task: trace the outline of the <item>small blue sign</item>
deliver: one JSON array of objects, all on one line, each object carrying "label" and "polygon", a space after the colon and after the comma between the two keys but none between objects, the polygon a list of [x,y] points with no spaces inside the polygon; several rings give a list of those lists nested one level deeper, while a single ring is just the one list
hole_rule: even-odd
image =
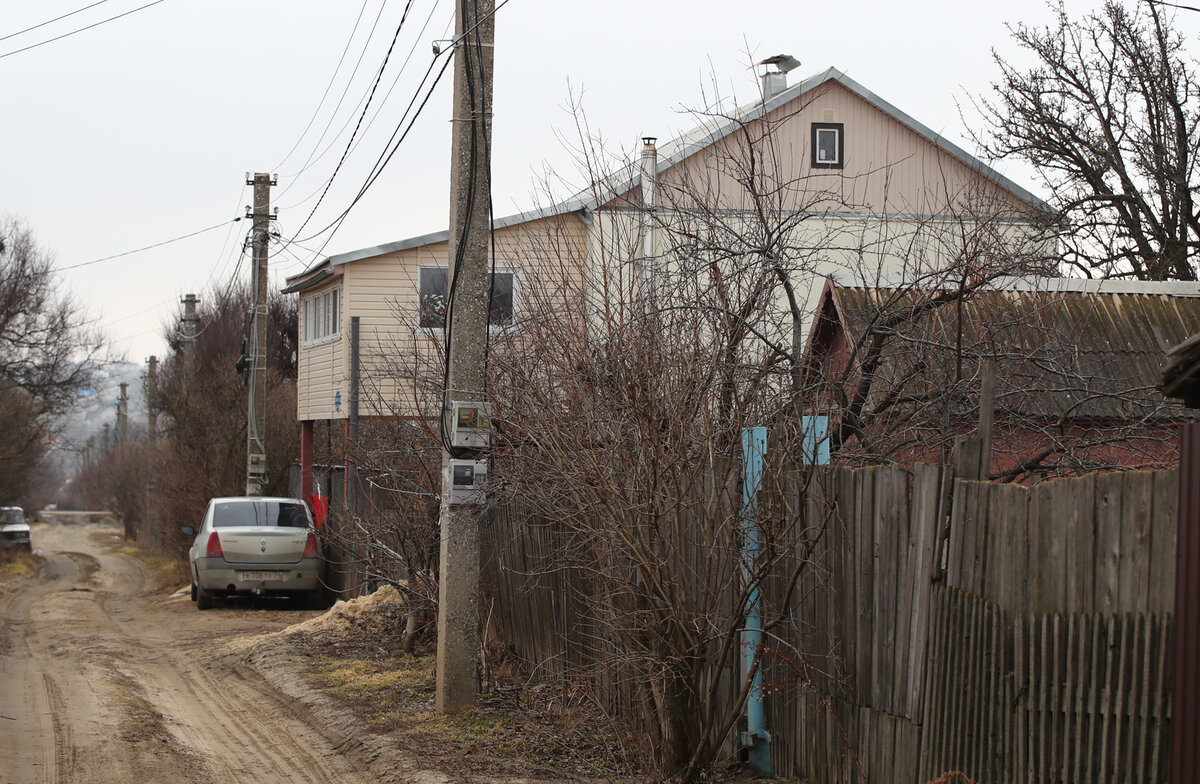
[{"label": "small blue sign", "polygon": [[342,404],[342,395],[340,390],[335,392],[334,398],[334,402],[335,412],[340,412]]}]

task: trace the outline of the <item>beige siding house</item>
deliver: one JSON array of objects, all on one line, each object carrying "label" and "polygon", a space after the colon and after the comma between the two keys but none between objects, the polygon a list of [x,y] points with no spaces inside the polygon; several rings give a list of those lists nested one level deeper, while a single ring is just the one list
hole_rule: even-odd
[{"label": "beige siding house", "polygon": [[[511,328],[520,321],[525,289],[563,279],[588,280],[606,298],[624,296],[636,284],[638,258],[670,264],[670,227],[701,212],[722,217],[734,231],[763,205],[804,216],[792,226],[788,246],[807,261],[795,264],[795,287],[814,307],[826,275],[890,276],[937,264],[954,253],[965,221],[992,221],[1018,237],[1041,208],[1038,198],[833,68],[723,116],[709,116],[699,128],[659,146],[649,139],[642,160],[599,180],[590,190],[546,209],[499,219],[495,223],[496,290],[500,304],[493,314],[495,329]],[[350,319],[360,318],[360,416],[436,416],[440,380],[438,291],[445,291],[448,237],[444,231],[332,256],[288,280],[286,291],[300,294],[298,418],[311,437],[311,422],[348,417]],[[751,147],[756,154],[753,176],[779,186],[766,196],[751,196],[746,160]],[[652,206],[659,230],[649,233],[646,206]],[[427,360],[425,373],[414,373],[415,360]],[[402,357],[408,374],[393,366]]]}]

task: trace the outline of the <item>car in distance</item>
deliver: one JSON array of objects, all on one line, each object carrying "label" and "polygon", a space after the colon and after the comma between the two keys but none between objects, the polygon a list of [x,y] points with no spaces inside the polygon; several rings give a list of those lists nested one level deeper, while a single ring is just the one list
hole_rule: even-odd
[{"label": "car in distance", "polygon": [[276,497],[223,497],[210,500],[200,528],[182,527],[183,534],[196,536],[189,552],[192,598],[200,610],[211,609],[214,599],[235,595],[287,595],[305,598],[310,606],[318,606],[321,600],[323,559],[310,512],[306,504],[299,499]]},{"label": "car in distance", "polygon": [[30,527],[27,522],[22,507],[0,507],[0,547],[23,549],[28,551],[32,550],[31,544]]}]

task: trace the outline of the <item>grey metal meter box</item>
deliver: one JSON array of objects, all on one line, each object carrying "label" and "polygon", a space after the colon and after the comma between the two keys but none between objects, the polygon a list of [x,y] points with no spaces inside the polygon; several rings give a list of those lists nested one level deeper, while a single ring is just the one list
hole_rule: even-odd
[{"label": "grey metal meter box", "polygon": [[452,405],[451,442],[452,447],[471,449],[487,449],[490,445],[491,427],[490,408],[486,402],[470,402],[454,401]]},{"label": "grey metal meter box", "polygon": [[446,470],[448,474],[445,486],[449,488],[449,503],[453,505],[483,502],[487,484],[488,462],[483,460],[450,459],[447,464]]},{"label": "grey metal meter box", "polygon": [[266,478],[266,456],[261,454],[250,454],[248,457],[248,467],[247,476],[253,478]]}]

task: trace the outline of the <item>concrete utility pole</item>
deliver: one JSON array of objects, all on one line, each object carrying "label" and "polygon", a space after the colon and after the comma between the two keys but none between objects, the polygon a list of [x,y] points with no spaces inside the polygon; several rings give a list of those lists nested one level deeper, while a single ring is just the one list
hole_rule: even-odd
[{"label": "concrete utility pole", "polygon": [[[495,0],[461,1],[456,17],[448,280],[453,294],[448,320],[448,376],[443,401],[443,441],[453,425],[454,403],[483,400],[488,319],[488,251],[490,235],[490,154]],[[444,442],[440,553],[436,707],[440,713],[453,713],[475,701],[478,690],[480,544],[477,508],[453,503],[449,444]]]},{"label": "concrete utility pole", "polygon": [[125,443],[128,437],[128,401],[127,392],[128,384],[123,382],[119,384],[120,392],[117,408],[116,429],[115,437],[118,444]]},{"label": "concrete utility pole", "polygon": [[264,437],[266,422],[266,360],[269,226],[272,216],[270,212],[270,187],[275,184],[274,177],[265,173],[255,173],[252,179],[247,175],[246,184],[254,186],[254,207],[246,216],[253,219],[252,238],[253,264],[251,276],[254,301],[251,330],[248,343],[249,377],[247,466],[246,496],[259,496],[268,482],[267,459]]},{"label": "concrete utility pole", "polygon": [[198,329],[197,329],[199,317],[196,311],[198,300],[195,294],[188,293],[181,302],[184,306],[184,313],[181,320],[182,338],[181,350],[183,357],[185,377],[190,378],[194,363],[195,345]]},{"label": "concrete utility pole", "polygon": [[158,463],[157,458],[157,415],[155,403],[155,392],[157,388],[157,356],[149,356],[146,384],[147,426],[146,507],[147,519],[152,541],[161,544],[163,537],[157,522],[157,499],[155,478]]}]

